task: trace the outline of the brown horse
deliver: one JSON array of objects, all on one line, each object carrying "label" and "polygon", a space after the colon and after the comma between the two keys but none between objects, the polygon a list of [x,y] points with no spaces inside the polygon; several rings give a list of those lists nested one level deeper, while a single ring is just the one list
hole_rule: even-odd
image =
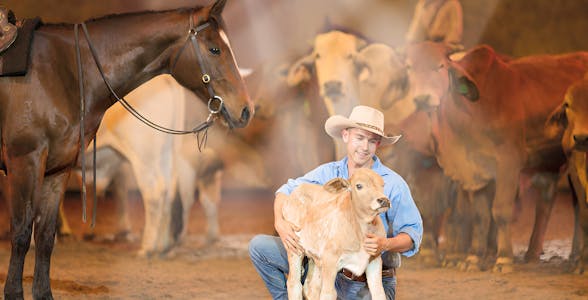
[{"label": "brown horse", "polygon": [[[1,150],[0,169],[6,172],[11,219],[11,254],[4,292],[5,299],[23,299],[22,279],[25,256],[29,247],[34,226],[35,266],[32,290],[34,299],[52,299],[49,274],[59,203],[62,198],[70,169],[76,161],[80,147],[85,148],[95,134],[105,112],[116,100],[111,97],[101,78],[86,42],[80,40],[85,94],[85,121],[81,124],[74,26],[60,25],[42,25],[34,34],[29,70],[25,77],[0,77],[0,128]],[[219,113],[227,127],[244,127],[253,113],[253,106],[237,67],[225,33],[221,14],[226,1],[220,0],[210,6],[161,12],[132,13],[91,20],[86,24],[96,52],[101,61],[104,73],[117,95],[124,95],[156,75],[169,72],[179,83],[195,92],[202,99],[223,99]],[[79,131],[83,125],[85,138],[81,140]],[[240,119],[232,118],[236,114],[240,114]]]}]

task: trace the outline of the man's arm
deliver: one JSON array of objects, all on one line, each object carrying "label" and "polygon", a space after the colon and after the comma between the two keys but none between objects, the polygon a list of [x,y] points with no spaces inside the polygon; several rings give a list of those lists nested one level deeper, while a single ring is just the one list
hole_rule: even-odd
[{"label": "man's arm", "polygon": [[301,246],[299,243],[299,239],[294,230],[299,230],[293,227],[293,225],[284,219],[282,211],[284,203],[289,196],[285,194],[278,192],[276,195],[274,202],[274,226],[282,241],[287,250],[295,252],[298,254],[302,254],[303,251]]},{"label": "man's arm", "polygon": [[412,249],[414,245],[412,238],[407,234],[401,231],[397,236],[389,238],[382,237],[375,235],[369,233],[364,241],[364,247],[366,251],[372,256],[379,255],[384,251],[388,251],[401,253]]}]

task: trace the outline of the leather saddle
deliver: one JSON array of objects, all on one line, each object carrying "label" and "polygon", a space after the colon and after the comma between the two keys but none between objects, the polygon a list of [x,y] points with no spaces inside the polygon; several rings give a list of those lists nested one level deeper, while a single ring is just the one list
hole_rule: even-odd
[{"label": "leather saddle", "polygon": [[10,21],[14,22],[15,20],[13,13],[5,8],[0,7],[0,53],[7,49],[16,40],[17,34],[17,27],[12,23]]}]

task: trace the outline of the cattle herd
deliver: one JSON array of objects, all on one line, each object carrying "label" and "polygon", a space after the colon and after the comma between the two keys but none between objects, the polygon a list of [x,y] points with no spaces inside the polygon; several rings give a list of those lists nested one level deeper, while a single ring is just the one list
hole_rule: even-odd
[{"label": "cattle herd", "polygon": [[[337,29],[318,34],[312,51],[298,59],[291,57],[265,64],[246,79],[257,109],[256,116],[248,127],[229,133],[210,133],[209,158],[185,155],[186,150],[167,150],[183,155],[195,166],[217,160],[224,162],[225,173],[217,173],[212,195],[216,195],[207,207],[210,241],[218,236],[216,214],[220,176],[229,172],[244,172],[263,181],[262,186],[274,189],[290,177],[299,175],[322,162],[339,158],[337,147],[325,147],[334,142],[323,134],[322,123],[330,114],[347,115],[353,106],[360,104],[372,106],[384,111],[388,131],[403,134],[403,139],[393,147],[383,148],[378,154],[383,161],[407,180],[425,222],[425,234],[419,258],[423,263],[472,270],[512,271],[513,251],[511,241],[512,209],[519,196],[519,175],[532,175],[535,188],[542,192],[536,202],[536,218],[525,259],[531,262],[538,261],[543,249],[543,239],[559,180],[568,177],[575,196],[576,224],[570,261],[575,272],[582,273],[588,257],[585,234],[588,230],[585,154],[588,149],[588,127],[582,122],[585,106],[582,102],[588,95],[588,82],[584,75],[588,69],[588,52],[514,58],[499,54],[485,44],[459,52],[441,43],[419,42],[396,48],[380,43],[370,43],[356,34]],[[160,249],[143,241],[142,253],[158,253],[166,251],[181,239],[182,228],[188,221],[187,216],[175,233],[169,228],[163,231],[159,220],[171,219],[162,214],[161,219],[147,219],[144,236],[163,234],[168,241]],[[145,94],[157,98],[155,81],[141,87]],[[192,202],[183,200],[185,214]],[[148,233],[148,227],[158,228],[156,233]],[[210,186],[209,182],[199,185],[200,190]],[[162,206],[155,196],[152,205]],[[187,120],[204,117],[188,115]],[[121,133],[128,128],[119,124]],[[438,248],[441,236],[445,242]]]}]

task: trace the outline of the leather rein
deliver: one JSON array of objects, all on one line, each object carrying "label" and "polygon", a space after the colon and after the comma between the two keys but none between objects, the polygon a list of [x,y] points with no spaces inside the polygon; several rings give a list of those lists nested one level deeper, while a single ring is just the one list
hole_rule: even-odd
[{"label": "leather rein", "polygon": [[[87,43],[95,63],[104,82],[111,94],[130,114],[146,125],[161,132],[177,135],[196,134],[199,151],[205,145],[207,138],[207,129],[213,124],[214,120],[223,108],[224,102],[222,98],[214,93],[214,88],[210,85],[211,79],[210,75],[206,71],[203,58],[198,43],[197,36],[200,31],[205,29],[210,26],[209,22],[204,23],[194,28],[193,15],[192,11],[189,21],[190,25],[185,43],[175,57],[171,72],[174,70],[178,60],[188,44],[191,44],[197,56],[198,62],[202,73],[201,80],[207,88],[209,95],[208,106],[209,114],[206,120],[191,130],[182,130],[172,129],[159,125],[148,119],[141,114],[129,103],[124,98],[117,95],[109,81],[106,77],[96,51],[92,43],[85,23],[75,24],[74,30],[76,57],[80,98],[80,148],[82,179],[82,204],[83,208],[82,217],[83,222],[86,223],[86,210],[85,157],[85,131],[84,127],[85,103],[85,96],[83,82],[83,73],[81,59],[81,54],[79,40],[79,25],[81,25]],[[96,180],[96,138],[93,139],[93,204],[91,228],[94,228],[95,223],[97,206]],[[204,131],[203,139],[201,142],[198,134]]]}]

